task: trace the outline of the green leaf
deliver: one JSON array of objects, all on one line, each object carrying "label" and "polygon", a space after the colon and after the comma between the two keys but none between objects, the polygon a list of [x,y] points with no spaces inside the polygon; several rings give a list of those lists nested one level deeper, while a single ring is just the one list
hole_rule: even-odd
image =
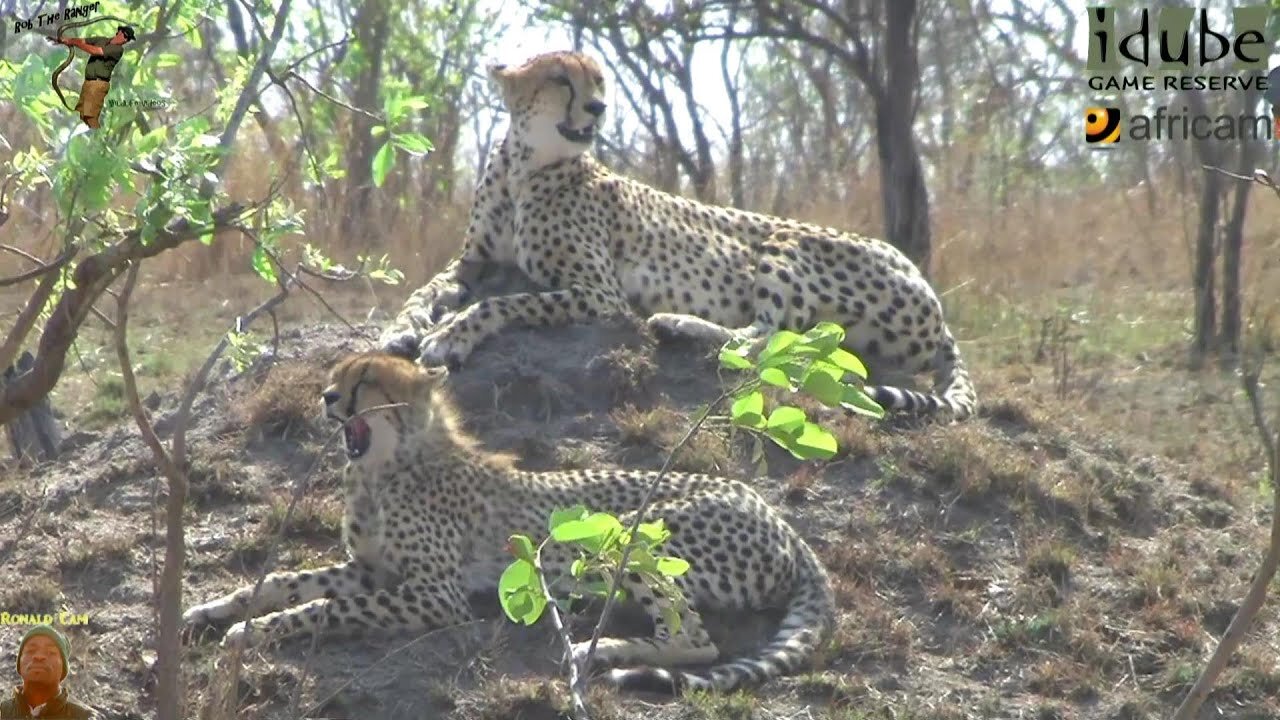
[{"label": "green leaf", "polygon": [[885,410],[860,387],[846,386],[841,406],[854,412],[876,418],[884,418]]},{"label": "green leaf", "polygon": [[567,522],[576,520],[580,520],[587,516],[589,512],[585,506],[580,504],[564,509],[554,509],[550,515],[549,526],[549,532],[554,532],[558,526]]},{"label": "green leaf", "polygon": [[645,547],[634,547],[628,558],[627,569],[628,572],[657,572],[657,562],[655,557]]},{"label": "green leaf", "polygon": [[785,330],[781,330],[774,333],[770,338],[765,348],[759,355],[759,361],[763,363],[766,360],[784,351],[801,340],[801,336],[794,332]]},{"label": "green leaf", "polygon": [[412,96],[403,99],[400,104],[401,107],[410,109],[419,110],[427,108],[429,104],[427,100],[424,96]]},{"label": "green leaf", "polygon": [[680,558],[671,556],[657,558],[657,570],[664,575],[671,577],[675,577],[685,574],[690,568],[690,564],[686,561]]},{"label": "green leaf", "polygon": [[431,142],[425,137],[420,134],[414,133],[395,134],[392,139],[398,147],[415,156],[425,154],[431,152],[434,148]]},{"label": "green leaf", "polygon": [[819,355],[826,355],[840,347],[845,335],[844,329],[840,325],[829,322],[821,322],[802,336],[804,344],[817,350]]},{"label": "green leaf", "polygon": [[682,615],[678,609],[670,605],[666,605],[661,608],[664,621],[673,635],[679,632],[682,622]]},{"label": "green leaf", "polygon": [[512,621],[531,625],[540,617],[546,605],[546,600],[541,591],[541,585],[535,566],[524,560],[517,560],[506,568],[499,580],[499,598],[504,611]]},{"label": "green leaf", "polygon": [[376,187],[382,187],[386,178],[390,171],[394,162],[394,145],[390,142],[385,142],[376,154],[372,162],[373,178]]},{"label": "green leaf", "polygon": [[557,542],[572,542],[595,538],[602,538],[612,533],[621,532],[622,526],[618,519],[612,515],[605,513],[595,513],[585,518],[561,523],[551,530],[551,535]]},{"label": "green leaf", "polygon": [[636,533],[639,537],[636,539],[650,547],[654,547],[664,542],[669,538],[671,533],[665,526],[665,522],[661,518],[653,522],[647,523],[641,523],[637,526]]},{"label": "green leaf", "polygon": [[758,429],[764,426],[765,421],[763,416],[764,398],[762,393],[757,389],[733,401],[731,408],[731,418],[734,423],[746,427]]},{"label": "green leaf", "polygon": [[277,280],[277,274],[273,263],[264,248],[260,245],[255,247],[251,260],[252,267],[258,275],[271,284],[276,284]]},{"label": "green leaf", "polygon": [[743,370],[752,368],[753,364],[746,356],[748,347],[745,341],[737,340],[732,340],[721,349],[719,355],[719,361],[722,366],[730,369],[739,370]]},{"label": "green leaf", "polygon": [[799,432],[804,426],[806,419],[804,411],[792,406],[779,406],[771,413],[765,428],[770,431],[792,435]]},{"label": "green leaf", "polygon": [[[844,399],[846,386],[832,377],[830,373],[818,366],[811,367],[804,378],[802,386],[805,392],[817,399],[829,407],[838,407]],[[837,367],[837,372],[841,372]]]},{"label": "green leaf", "polygon": [[802,430],[794,439],[794,449],[788,447],[797,457],[807,460],[828,459],[834,456],[837,450],[837,444],[833,435],[827,430],[821,426],[811,422],[805,422]]},{"label": "green leaf", "polygon": [[135,142],[133,154],[139,156],[147,154],[157,149],[163,143],[167,136],[168,128],[163,125],[137,138]]},{"label": "green leaf", "polygon": [[782,370],[776,367],[768,367],[760,370],[759,375],[760,379],[765,383],[789,390],[793,389],[787,374]]},{"label": "green leaf", "polygon": [[571,565],[570,572],[571,576],[580,581],[586,573],[587,567],[585,560],[582,557],[574,560]]},{"label": "green leaf", "polygon": [[825,359],[844,370],[852,373],[858,376],[864,380],[867,378],[867,371],[865,365],[853,354],[842,348],[836,348],[826,355]]},{"label": "green leaf", "polygon": [[530,538],[521,534],[513,534],[508,539],[508,548],[510,553],[515,557],[528,563],[532,566],[535,561],[535,551],[534,546]]},{"label": "green leaf", "polygon": [[181,59],[178,55],[170,53],[165,53],[153,57],[155,68],[175,67],[181,64]]}]

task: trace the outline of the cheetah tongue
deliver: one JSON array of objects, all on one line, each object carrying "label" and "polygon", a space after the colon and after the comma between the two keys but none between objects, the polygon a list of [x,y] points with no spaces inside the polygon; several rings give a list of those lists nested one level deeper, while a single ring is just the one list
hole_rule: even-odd
[{"label": "cheetah tongue", "polygon": [[363,417],[356,417],[347,421],[344,427],[344,437],[348,458],[353,459],[361,458],[368,450],[371,442],[371,428]]}]

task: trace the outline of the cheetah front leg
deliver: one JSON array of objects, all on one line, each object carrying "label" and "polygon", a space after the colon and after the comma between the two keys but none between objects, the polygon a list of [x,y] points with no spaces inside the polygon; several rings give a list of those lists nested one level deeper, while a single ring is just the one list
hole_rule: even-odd
[{"label": "cheetah front leg", "polygon": [[321,598],[233,625],[227,632],[222,642],[222,646],[259,647],[291,636],[310,633],[318,629],[325,633],[349,633],[354,630],[383,629],[404,633],[454,626],[470,621],[472,614],[456,579],[441,579],[435,575],[417,575],[393,588],[355,595]]},{"label": "cheetah front leg", "polygon": [[514,207],[507,185],[509,159],[504,143],[500,143],[490,155],[484,173],[476,188],[462,253],[427,283],[412,293],[394,320],[382,332],[378,343],[384,350],[413,359],[418,357],[421,340],[431,329],[467,302],[471,298],[472,287],[485,269],[495,262],[509,258],[514,219]]},{"label": "cheetah front leg", "polygon": [[480,342],[511,325],[546,326],[588,321],[629,313],[630,308],[614,283],[597,284],[574,283],[563,289],[536,293],[520,293],[483,299],[452,316],[423,339],[419,361],[427,366],[444,364],[455,366],[463,362]]},{"label": "cheetah front leg", "polygon": [[470,286],[476,281],[483,267],[480,261],[469,259],[465,255],[451,261],[449,265],[425,285],[414,291],[407,300],[393,322],[383,330],[378,342],[385,351],[410,358],[417,358],[421,339],[438,323],[468,300],[471,293]]},{"label": "cheetah front leg", "polygon": [[371,591],[375,585],[375,573],[366,564],[359,561],[350,561],[312,571],[272,573],[265,578],[256,596],[252,584],[224,596],[190,608],[183,615],[184,624],[191,627],[243,618],[247,613],[256,617],[264,612],[294,605],[323,597],[333,597]]},{"label": "cheetah front leg", "polygon": [[[623,587],[634,601],[639,602],[655,625],[652,638],[600,638],[593,659],[593,666],[613,668],[639,665],[672,666],[711,663],[719,657],[719,650],[703,627],[700,616],[691,604],[684,609],[678,631],[673,633],[664,613],[670,609],[670,600],[655,594],[651,588],[634,575],[623,580]],[[590,641],[574,643],[571,650],[575,662],[583,662],[589,649]],[[609,676],[616,679],[624,676],[626,671],[616,671]],[[688,597],[689,588],[682,586],[682,591]]]}]

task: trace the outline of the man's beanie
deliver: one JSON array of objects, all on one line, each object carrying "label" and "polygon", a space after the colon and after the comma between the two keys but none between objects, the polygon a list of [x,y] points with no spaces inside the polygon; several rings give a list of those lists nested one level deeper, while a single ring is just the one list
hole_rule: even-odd
[{"label": "man's beanie", "polygon": [[118,26],[118,31],[124,34],[125,38],[129,41],[133,41],[135,38],[135,31],[131,26],[125,25]]},{"label": "man's beanie", "polygon": [[32,627],[23,637],[18,650],[18,669],[21,673],[21,657],[24,647],[28,640],[37,635],[44,635],[52,639],[59,648],[62,657],[63,679],[69,672],[69,663],[70,647],[67,638],[49,624],[41,624]]}]

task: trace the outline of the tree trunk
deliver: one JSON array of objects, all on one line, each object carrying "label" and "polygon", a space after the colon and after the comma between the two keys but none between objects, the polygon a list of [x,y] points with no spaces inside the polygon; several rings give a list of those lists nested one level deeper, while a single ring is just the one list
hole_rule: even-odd
[{"label": "tree trunk", "polygon": [[884,43],[886,78],[877,113],[877,131],[886,239],[905,253],[927,276],[931,253],[928,191],[925,183],[922,165],[912,129],[916,112],[916,99],[919,77],[917,49],[914,33],[916,0],[885,0],[886,36]]},{"label": "tree trunk", "polygon": [[[61,441],[61,432],[47,395],[46,395],[24,414],[14,419],[5,426],[14,459],[21,464],[31,464],[48,461],[55,458]],[[0,386],[33,368],[34,356],[29,352],[24,352],[17,361],[16,365],[5,369],[0,380]]]},{"label": "tree trunk", "polygon": [[[373,138],[371,133],[376,121],[362,114],[352,114],[350,149],[347,155],[345,208],[341,223],[342,235],[347,241],[363,245],[369,202],[373,188],[371,163],[376,149],[385,138]],[[354,106],[377,112],[383,54],[390,26],[385,0],[370,0],[360,5],[353,27],[355,39],[365,56],[365,66],[360,74],[353,97]]]},{"label": "tree trunk", "polygon": [[[1218,331],[1217,346],[1225,366],[1234,367],[1239,354],[1242,322],[1241,315],[1241,261],[1244,238],[1243,233],[1252,181],[1236,181],[1230,216],[1224,230],[1222,242],[1223,264],[1222,314]],[[1251,177],[1255,169],[1259,149],[1257,141],[1241,138],[1235,173]],[[1243,98],[1243,113],[1250,113],[1257,103],[1259,95],[1256,91],[1248,91]]]},{"label": "tree trunk", "polygon": [[[1223,177],[1216,171],[1205,169],[1202,173],[1200,216],[1194,253],[1193,286],[1195,295],[1193,323],[1193,336],[1190,358],[1192,368],[1200,368],[1215,348],[1216,302],[1214,287],[1217,224],[1220,216],[1220,204],[1223,191]],[[1214,139],[1195,140],[1195,155],[1201,164],[1210,167],[1221,167],[1222,154]],[[1208,115],[1205,99],[1199,92],[1190,91],[1183,94],[1190,108],[1196,115]]]}]

